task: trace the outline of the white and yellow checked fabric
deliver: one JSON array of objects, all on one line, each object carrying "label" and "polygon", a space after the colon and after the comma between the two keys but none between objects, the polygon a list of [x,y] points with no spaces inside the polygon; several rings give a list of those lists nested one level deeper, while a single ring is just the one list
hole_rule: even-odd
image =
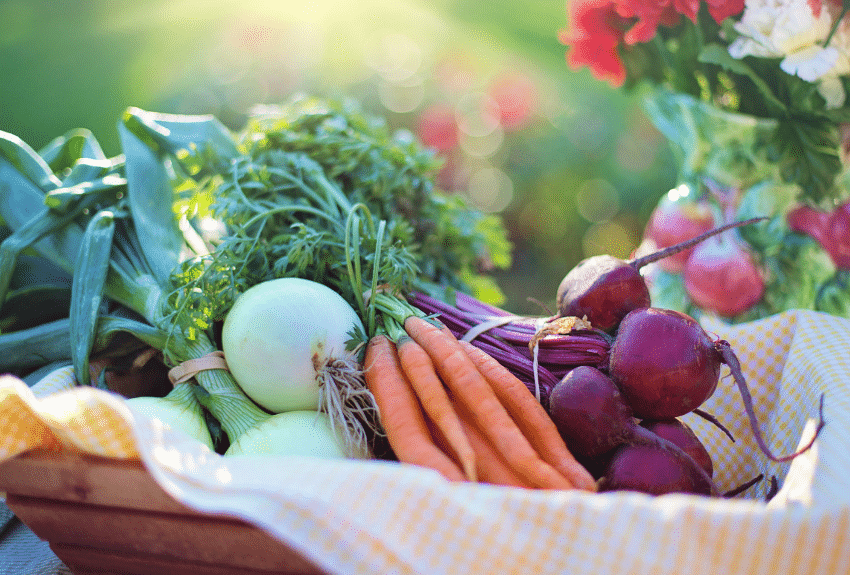
[{"label": "white and yellow checked fabric", "polygon": [[704,406],[734,433],[735,443],[699,417],[687,418],[712,452],[720,488],[729,489],[761,472],[778,476],[781,492],[768,504],[762,501],[766,485],[732,501],[676,494],[655,498],[633,493],[544,492],[479,485],[452,485],[431,471],[394,463],[249,456],[222,458],[153,420],[136,419],[119,398],[90,388],[79,388],[38,399],[20,382],[9,378],[0,383],[0,460],[35,446],[60,449],[62,445],[115,457],[140,457],[156,480],[177,499],[202,511],[227,513],[255,523],[301,552],[332,574],[447,573],[478,574],[709,575],[842,574],[850,572],[850,322],[813,312],[791,311],[742,326],[706,325],[711,332],[731,343],[743,364],[770,447],[779,455],[793,450],[813,433],[819,397],[824,392],[826,425],[814,448],[790,464],[772,464],[756,450],[737,390],[730,377],[723,377],[714,396]]}]

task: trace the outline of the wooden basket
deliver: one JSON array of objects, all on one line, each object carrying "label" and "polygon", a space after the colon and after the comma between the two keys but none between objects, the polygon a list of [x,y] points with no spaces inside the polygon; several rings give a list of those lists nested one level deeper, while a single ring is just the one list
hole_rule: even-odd
[{"label": "wooden basket", "polygon": [[324,572],[288,546],[256,527],[234,517],[199,513],[179,503],[162,490],[140,462],[108,459],[79,454],[53,454],[29,452],[0,464],[0,492],[6,492],[6,503],[36,535],[49,543],[52,550],[75,575],[97,574],[170,575],[268,575],[273,574],[318,575]]}]

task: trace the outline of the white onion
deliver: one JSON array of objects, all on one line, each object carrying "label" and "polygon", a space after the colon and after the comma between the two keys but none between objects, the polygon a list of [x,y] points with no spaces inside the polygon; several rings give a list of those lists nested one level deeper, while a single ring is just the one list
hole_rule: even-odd
[{"label": "white onion", "polygon": [[317,410],[320,406],[320,383],[323,368],[331,360],[347,356],[346,345],[354,328],[362,330],[362,322],[354,310],[337,292],[319,283],[299,278],[281,278],[264,282],[251,287],[237,299],[224,321],[222,336],[222,347],[230,372],[247,396],[270,412],[277,413],[295,410]]},{"label": "white onion", "polygon": [[274,415],[267,420],[242,434],[226,451],[225,456],[254,454],[280,456],[308,456],[324,458],[344,458],[352,456],[362,458],[367,454],[349,454],[346,450],[343,435],[334,428],[328,415],[317,411],[305,410],[297,410]]},{"label": "white onion", "polygon": [[[210,450],[214,450],[213,441],[199,405],[182,399],[173,391],[168,397],[155,397],[141,396],[128,399],[127,404],[135,414],[153,419],[157,419],[169,427],[183,432],[207,446]],[[179,388],[174,391],[180,392],[183,388]]]}]

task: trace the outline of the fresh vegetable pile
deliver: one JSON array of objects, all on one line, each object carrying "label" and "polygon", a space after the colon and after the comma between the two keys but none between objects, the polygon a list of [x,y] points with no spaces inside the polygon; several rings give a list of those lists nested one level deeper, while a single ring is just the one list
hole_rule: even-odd
[{"label": "fresh vegetable pile", "polygon": [[[256,453],[392,459],[434,469],[448,479],[545,489],[635,489],[652,493],[675,491],[715,494],[708,455],[675,417],[699,410],[718,384],[721,364],[730,366],[759,444],[771,459],[789,459],[802,452],[776,458],[765,444],[734,352],[685,315],[652,307],[639,267],[700,243],[723,230],[755,221],[737,222],[659,254],[628,263],[606,257],[587,260],[567,276],[558,290],[559,313],[551,317],[517,317],[485,301],[499,290],[486,272],[510,264],[510,246],[501,222],[434,188],[435,157],[407,134],[390,134],[382,123],[347,104],[300,97],[283,106],[258,109],[243,130],[233,134],[212,117],[162,115],[130,108],[118,124],[123,154],[107,159],[91,133],[77,129],[37,152],[12,134],[0,134],[0,215],[7,235],[0,245],[0,367],[34,382],[50,370],[71,365],[80,385],[93,385],[120,393],[135,413],[159,418],[226,456]],[[664,473],[641,479],[634,470],[667,469],[679,479],[663,482]],[[25,302],[51,302],[24,311]]]}]

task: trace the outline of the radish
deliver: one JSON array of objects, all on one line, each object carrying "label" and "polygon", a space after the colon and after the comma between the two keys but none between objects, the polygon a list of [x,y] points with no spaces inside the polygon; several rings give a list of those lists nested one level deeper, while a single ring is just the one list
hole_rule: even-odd
[{"label": "radish", "polygon": [[817,210],[808,206],[800,206],[788,213],[787,220],[789,228],[793,231],[806,234],[818,241],[824,249],[830,256],[838,269],[850,270],[850,202],[846,202],[830,213]]},{"label": "radish", "polygon": [[759,217],[724,225],[686,241],[642,257],[626,261],[607,255],[592,256],[578,263],[562,280],[556,294],[560,316],[585,317],[597,329],[608,332],[614,331],[624,316],[632,310],[651,306],[648,287],[640,271],[643,266],[660,260],[697,245],[708,238],[726,230],[766,219]]},{"label": "radish", "polygon": [[[714,227],[715,221],[709,204],[704,201],[693,201],[688,198],[679,194],[667,193],[661,200],[651,215],[647,224],[644,235],[657,249],[664,249],[708,232]],[[670,273],[680,273],[694,248],[688,248],[658,261],[659,268]]]},{"label": "radish", "polygon": [[[712,480],[701,466],[677,445],[638,425],[629,406],[613,381],[598,369],[588,366],[580,366],[568,373],[555,387],[550,395],[549,412],[552,419],[571,452],[580,460],[591,461],[617,449],[603,474],[604,485],[611,489],[620,489],[625,483],[616,480],[620,475],[612,472],[612,466],[617,467],[618,455],[624,447],[638,447],[640,453],[647,452],[657,459],[665,461],[668,468],[675,470],[684,487],[680,489],[695,493],[716,494]],[[652,493],[667,492],[671,490],[668,482],[659,482],[655,489],[640,489]],[[645,475],[649,479],[653,473],[650,463]]]},{"label": "radish", "polygon": [[807,450],[814,442],[823,426],[823,397],[821,397],[819,428],[809,443],[794,453],[779,457],[773,454],[764,441],[754,409],[751,395],[736,355],[726,340],[712,340],[698,322],[686,314],[671,310],[652,308],[632,310],[622,321],[610,352],[608,373],[637,417],[644,419],[665,419],[677,417],[696,409],[715,391],[723,363],[729,368],[741,395],[757,444],[769,459],[776,461],[788,461]]},{"label": "radish", "polygon": [[683,283],[689,298],[698,306],[703,309],[724,317],[730,318],[746,311],[761,300],[765,291],[765,283],[762,272],[751,255],[743,247],[740,240],[716,235],[695,248],[691,256],[685,264],[682,273]]}]

